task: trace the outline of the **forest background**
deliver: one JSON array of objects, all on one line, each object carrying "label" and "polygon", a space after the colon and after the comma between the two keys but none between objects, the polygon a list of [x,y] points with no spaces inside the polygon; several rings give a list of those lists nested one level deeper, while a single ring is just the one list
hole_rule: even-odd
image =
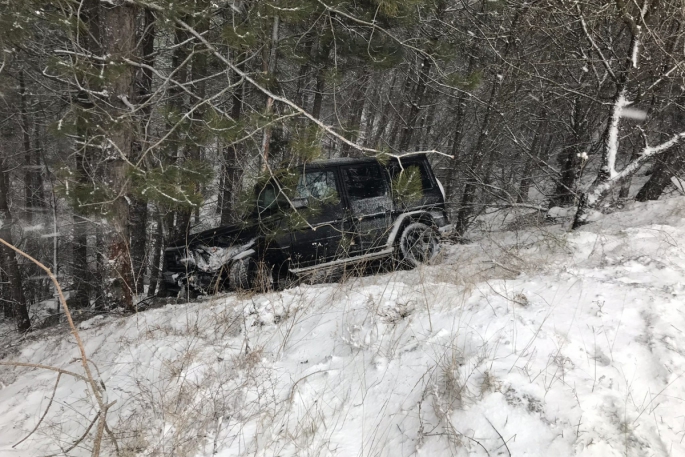
[{"label": "forest background", "polygon": [[[457,237],[463,237],[482,212],[520,206],[544,215],[552,207],[575,207],[574,228],[584,224],[596,211],[634,197],[641,201],[659,198],[665,190],[680,185],[685,162],[680,142],[684,136],[685,4],[682,0],[617,0],[613,1],[403,0],[0,0],[0,237],[50,267],[68,293],[70,308],[135,309],[137,297],[162,293],[163,250],[168,243],[192,231],[242,220],[244,196],[260,176],[277,167],[295,165],[320,158],[396,155],[426,151],[444,187]],[[37,266],[4,245],[0,254],[0,303],[5,317],[15,319],[19,331],[31,329],[30,306],[53,296],[52,283]],[[638,172],[650,175],[636,196],[629,193],[632,177]]]}]

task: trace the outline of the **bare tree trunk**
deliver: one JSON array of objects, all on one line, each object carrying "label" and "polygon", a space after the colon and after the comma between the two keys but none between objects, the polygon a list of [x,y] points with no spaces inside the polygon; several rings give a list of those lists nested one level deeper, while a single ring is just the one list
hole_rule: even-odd
[{"label": "bare tree trunk", "polygon": [[[264,67],[263,69],[267,77],[274,77],[277,60],[277,50],[279,38],[279,26],[280,20],[278,15],[275,15],[273,19],[272,33],[269,53],[267,58],[264,59]],[[269,158],[269,149],[271,138],[271,134],[272,130],[270,124],[264,128],[261,149],[262,155],[261,157],[262,165],[261,169],[265,169]],[[267,117],[271,115],[274,101],[271,97],[268,97],[266,102],[265,113]]]},{"label": "bare tree trunk", "polygon": [[[619,199],[627,199],[629,196],[630,189],[632,182],[632,176],[623,180],[619,193]],[[638,145],[634,144],[632,148],[633,149],[629,160],[629,163],[633,161],[638,158],[638,156],[640,149]]]},{"label": "bare tree trunk", "polygon": [[[392,109],[392,102],[394,95],[395,87],[397,80],[397,72],[393,72],[393,77],[389,86],[387,96],[387,102],[381,105],[381,115],[374,134],[372,136],[372,130],[369,130],[365,145],[368,147],[378,147],[380,142],[387,127],[388,119],[390,116]],[[382,94],[382,91],[378,92]],[[382,96],[381,94],[381,102],[382,100]]]},{"label": "bare tree trunk", "polygon": [[[135,293],[139,294],[143,292],[145,279],[147,275],[147,243],[148,202],[146,198],[134,195],[128,195],[131,202],[131,257],[133,272],[133,281]],[[151,9],[145,9],[144,14],[143,36],[141,42],[142,62],[150,68],[154,64],[155,17]],[[138,122],[137,137],[133,144],[133,161],[137,162],[148,137],[147,127],[152,113],[152,106],[148,105],[141,110],[142,116]],[[136,100],[138,104],[144,104],[149,98],[151,93],[153,76],[151,68],[139,69],[138,82],[138,88]],[[140,164],[141,167],[146,168],[145,164]]]},{"label": "bare tree trunk", "polygon": [[494,102],[499,86],[499,81],[496,77],[492,82],[492,86],[485,116],[481,126],[475,146],[471,151],[471,160],[467,171],[471,176],[468,178],[463,191],[458,214],[456,219],[455,230],[459,236],[463,236],[471,223],[471,216],[473,212],[473,204],[476,197],[478,172],[482,165],[485,158],[485,143],[489,128],[491,115],[494,109]]},{"label": "bare tree trunk", "polygon": [[560,174],[554,194],[550,201],[550,207],[559,206],[566,206],[573,203],[575,196],[574,189],[575,189],[578,176],[578,169],[580,161],[578,143],[575,138],[572,145],[566,147],[559,153],[558,160],[560,168]]},{"label": "bare tree trunk", "polygon": [[[206,108],[202,105],[193,111],[191,118],[191,123],[189,139],[185,152],[185,160],[198,162],[202,160],[203,150],[203,145],[198,142],[201,137],[202,124],[206,113]],[[191,59],[191,77],[193,92],[199,101],[206,99],[206,81],[204,80],[207,75],[207,52],[200,45],[199,49],[194,49]],[[179,226],[187,235],[192,225],[191,220],[191,216],[195,210],[196,224],[199,217],[199,207],[187,207],[179,212]],[[209,18],[203,18],[195,22],[195,29],[198,33],[203,34],[209,29]],[[206,6],[207,0],[201,0],[202,7]],[[199,186],[196,185],[196,191],[200,191]]]},{"label": "bare tree trunk", "polygon": [[[466,122],[467,97],[465,91],[459,91],[456,103],[455,121],[454,128],[454,134],[452,140],[451,151],[452,159],[447,162],[446,189],[446,199],[450,203],[455,193],[456,179],[459,175],[461,160],[461,143],[464,136],[464,130]],[[470,57],[468,63],[467,74],[471,73],[473,68],[474,58]]]},{"label": "bare tree trunk", "polygon": [[[85,209],[79,206],[75,206],[72,219],[73,227],[71,270],[75,292],[69,299],[69,306],[75,309],[89,307],[91,291],[100,287],[101,282],[96,280],[91,274],[88,267],[88,249],[87,244],[90,222],[85,217]],[[83,92],[78,95],[77,100],[78,109],[84,111],[79,113],[84,119],[77,123],[77,136],[79,140],[75,151],[76,169],[76,179],[79,185],[86,187],[89,183],[91,172],[90,162],[94,159],[97,147],[91,144],[93,134],[91,126],[92,122],[85,121],[92,113],[93,101],[87,93]],[[80,13],[80,19],[84,26],[84,32],[80,36],[82,42],[77,44],[92,54],[97,56],[102,54],[99,4],[98,0],[84,0]],[[101,65],[97,60],[91,63],[95,66]],[[98,84],[98,80],[93,79],[92,84]],[[101,87],[89,87],[97,91]]]},{"label": "bare tree trunk", "polygon": [[414,137],[415,139],[415,143],[414,150],[424,150],[431,149],[430,141],[435,121],[435,117],[437,110],[437,104],[433,102],[433,96],[432,91],[427,91],[424,103],[428,105],[427,112],[421,118],[419,129],[419,135]]},{"label": "bare tree trunk", "polygon": [[[3,263],[6,269],[12,303],[12,314],[16,320],[17,329],[22,332],[31,330],[31,324],[28,312],[27,303],[24,295],[22,279],[16,255],[14,251],[4,246],[0,247],[0,254],[3,258]],[[12,238],[12,230],[13,220],[10,212],[8,199],[9,179],[9,173],[7,173],[4,159],[0,159],[0,237],[8,243],[13,245]]]},{"label": "bare tree trunk", "polygon": [[677,175],[685,170],[685,154],[681,146],[667,153],[664,157],[656,161],[649,179],[642,187],[636,196],[636,200],[642,202],[653,200],[658,200],[664,190],[671,182],[672,177]]},{"label": "bare tree trunk", "polygon": [[[163,241],[162,245],[164,248],[169,245],[169,243],[173,241],[175,236],[174,225],[174,217],[175,213],[170,211],[165,216],[160,215],[158,222],[161,226]],[[163,256],[161,260],[162,264],[162,269],[159,273],[159,283],[157,296],[164,297],[167,295],[167,283],[161,278],[162,272],[167,269],[167,261],[166,256]]]},{"label": "bare tree trunk", "polygon": [[22,135],[24,154],[24,175],[25,217],[27,222],[31,223],[35,205],[34,172],[32,168],[33,167],[30,133],[30,124],[27,109],[28,102],[27,101],[26,87],[24,77],[24,71],[20,69],[19,74],[20,102],[20,112]]},{"label": "bare tree trunk", "polygon": [[[348,136],[351,141],[356,142],[360,135],[361,123],[366,101],[366,93],[368,88],[369,76],[368,70],[365,69],[357,79],[358,83],[354,91],[352,104],[350,111],[350,118],[347,125],[347,129],[349,132]],[[349,145],[343,145],[343,154],[346,156],[350,156],[355,153],[355,149]]]},{"label": "bare tree trunk", "polygon": [[517,203],[522,203],[527,200],[529,191],[533,181],[531,174],[534,165],[534,161],[538,158],[540,150],[539,146],[540,138],[544,129],[546,126],[546,114],[543,108],[538,120],[538,126],[535,132],[530,148],[529,155],[526,159],[522,177],[519,184],[519,190],[517,198]]},{"label": "bare tree trunk", "polygon": [[306,100],[305,93],[303,89],[307,84],[307,76],[311,64],[310,59],[314,41],[314,34],[310,32],[306,34],[303,40],[303,55],[306,60],[300,66],[297,82],[295,100],[298,105],[306,110]]},{"label": "bare tree trunk", "polygon": [[[4,251],[0,250],[0,309],[2,309],[3,316],[8,319],[14,319],[14,309],[12,305],[11,294],[12,296],[9,279],[6,274],[8,270],[6,263],[5,255]],[[0,179],[4,179],[1,176]]]},{"label": "bare tree trunk", "polygon": [[[189,55],[188,46],[186,42],[189,38],[189,34],[184,29],[177,27],[174,36],[174,49],[172,57],[172,66],[176,70],[176,81],[182,84],[187,82],[188,72],[186,61]],[[165,233],[163,247],[164,248],[183,234],[187,235],[187,229],[189,224],[183,221],[182,212],[170,211],[163,218],[163,229]],[[183,92],[176,85],[169,88],[168,110],[181,113],[184,105]],[[174,132],[168,141],[167,154],[173,162],[180,160],[180,140],[178,132]],[[167,286],[165,281],[160,281],[158,287],[158,296],[163,297],[167,295]],[[162,257],[163,269],[166,269],[166,258]],[[172,127],[171,123],[167,123],[167,130]],[[190,20],[186,17],[184,21],[188,22]]]},{"label": "bare tree trunk", "polygon": [[133,312],[133,279],[130,252],[130,209],[128,199],[124,197],[128,194],[128,169],[126,160],[132,156],[133,135],[131,122],[125,100],[132,100],[134,96],[135,78],[133,67],[124,63],[124,59],[134,59],[136,44],[135,26],[136,22],[136,7],[123,2],[117,2],[112,6],[103,6],[101,21],[105,46],[109,61],[118,63],[120,70],[107,83],[109,97],[107,110],[112,119],[117,119],[108,132],[108,162],[106,172],[107,185],[116,195],[110,209],[111,231],[108,236],[108,260],[107,297],[112,307],[122,307]]},{"label": "bare tree trunk", "polygon": [[164,239],[163,219],[160,214],[157,218],[157,227],[151,250],[152,252],[152,261],[150,267],[150,280],[147,295],[149,297],[154,297],[161,274],[160,266],[161,258],[161,252]]},{"label": "bare tree trunk", "polygon": [[315,92],[312,110],[312,114],[315,118],[320,119],[325,85],[326,69],[327,71],[329,63],[328,61],[332,47],[332,41],[328,41],[322,44],[317,56],[317,61],[318,65],[316,73],[316,81]]},{"label": "bare tree trunk", "polygon": [[423,109],[424,99],[428,78],[430,73],[432,60],[427,54],[423,59],[418,74],[418,79],[412,99],[410,102],[410,109],[408,118],[399,143],[399,151],[403,152],[407,151],[413,137],[415,128],[419,113]]},{"label": "bare tree trunk", "polygon": [[[224,149],[224,158],[221,195],[221,225],[227,225],[238,221],[238,217],[235,213],[236,205],[236,197],[240,190],[240,185],[243,173],[244,147],[243,143],[235,143]],[[244,83],[237,87],[232,95],[232,101],[231,116],[235,123],[240,121],[242,115],[245,84]],[[244,70],[245,64],[240,61],[238,69]],[[241,55],[236,58],[242,60],[243,56]]]},{"label": "bare tree trunk", "polygon": [[[399,146],[399,141],[401,137],[400,130],[406,128],[405,107],[406,104],[403,99],[405,94],[409,93],[413,83],[412,77],[413,73],[413,65],[409,65],[409,68],[407,72],[403,87],[399,95],[400,103],[397,103],[396,110],[391,118],[392,124],[388,141],[389,144]],[[389,99],[389,108],[392,108],[393,99]]]}]

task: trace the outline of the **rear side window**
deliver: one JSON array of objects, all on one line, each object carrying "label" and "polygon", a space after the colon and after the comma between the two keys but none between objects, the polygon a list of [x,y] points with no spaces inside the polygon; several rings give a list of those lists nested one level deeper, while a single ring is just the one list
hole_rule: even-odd
[{"label": "rear side window", "polygon": [[338,192],[335,180],[335,175],[333,171],[309,171],[302,175],[299,180],[296,191],[295,198],[303,198],[312,199],[324,204],[335,204],[339,201]]},{"label": "rear side window", "polygon": [[344,168],[342,171],[344,181],[348,192],[349,198],[353,201],[379,197],[386,196],[388,192],[382,173],[380,166],[373,164],[362,165]]},{"label": "rear side window", "polygon": [[[412,172],[417,170],[421,180],[421,186],[423,190],[432,189],[433,187],[433,183],[426,168],[426,164],[422,162],[407,163],[403,163],[404,170],[403,174],[407,172],[410,168]],[[395,182],[403,169],[402,169],[397,161],[394,161],[387,167],[392,181]]]}]

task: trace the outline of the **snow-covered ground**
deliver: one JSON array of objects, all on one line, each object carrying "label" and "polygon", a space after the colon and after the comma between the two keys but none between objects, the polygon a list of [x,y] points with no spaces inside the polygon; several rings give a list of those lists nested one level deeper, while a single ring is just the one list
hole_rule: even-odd
[{"label": "snow-covered ground", "polygon": [[[433,456],[437,455],[588,456],[685,456],[685,196],[644,204],[634,203],[571,234],[560,225],[484,234],[470,245],[446,246],[438,264],[411,271],[351,279],[343,283],[303,286],[277,293],[250,296],[230,294],[193,304],[168,306],[125,318],[101,317],[79,324],[86,349],[106,389],[106,402],[117,401],[107,415],[122,455],[229,456]],[[11,447],[34,428],[53,394],[57,373],[31,368],[0,368],[0,456],[37,456],[66,450],[83,434],[97,412],[83,382],[62,376],[45,421],[27,441]],[[12,349],[0,348],[8,360],[45,364],[79,372],[78,351],[67,331],[49,330]],[[89,455],[94,431],[69,455]],[[115,455],[110,439],[105,440],[105,455]]]}]

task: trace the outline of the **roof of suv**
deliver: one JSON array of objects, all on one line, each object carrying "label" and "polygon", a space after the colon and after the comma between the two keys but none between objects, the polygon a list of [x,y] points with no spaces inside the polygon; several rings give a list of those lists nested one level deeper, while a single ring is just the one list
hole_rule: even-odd
[{"label": "roof of suv", "polygon": [[[366,164],[378,163],[378,160],[374,157],[353,158],[347,157],[343,157],[341,158],[335,158],[311,162],[305,165],[305,167],[321,167],[341,165]],[[424,154],[416,154],[414,155],[410,155],[402,159],[419,158]]]},{"label": "roof of suv", "polygon": [[377,163],[377,159],[373,157],[353,158],[346,157],[344,158],[335,158],[324,160],[319,160],[311,162],[305,165],[305,167],[320,167],[340,165],[364,164]]}]

